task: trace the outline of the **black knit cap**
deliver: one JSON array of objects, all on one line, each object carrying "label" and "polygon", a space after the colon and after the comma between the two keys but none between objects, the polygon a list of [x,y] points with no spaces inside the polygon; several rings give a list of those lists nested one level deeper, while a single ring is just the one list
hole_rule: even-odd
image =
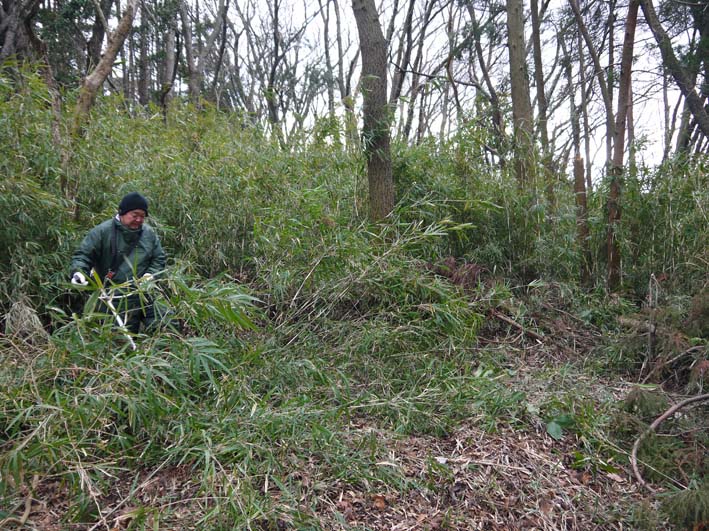
[{"label": "black knit cap", "polygon": [[124,196],[120,202],[118,210],[119,215],[123,215],[133,210],[144,210],[147,216],[148,213],[148,203],[146,198],[138,192],[131,192]]}]

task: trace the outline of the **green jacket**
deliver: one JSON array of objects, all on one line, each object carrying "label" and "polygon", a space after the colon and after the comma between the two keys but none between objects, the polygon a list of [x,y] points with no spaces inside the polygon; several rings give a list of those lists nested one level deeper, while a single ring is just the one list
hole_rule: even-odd
[{"label": "green jacket", "polygon": [[[145,223],[140,230],[132,230],[122,225],[116,216],[100,224],[89,231],[72,257],[71,272],[81,271],[88,277],[92,268],[97,272],[100,278],[104,280],[114,260],[113,245],[115,230],[115,242],[120,258],[119,264],[115,271],[112,279],[113,283],[121,283],[134,278],[139,278],[147,273],[156,275],[165,269],[166,257],[156,232]],[[138,242],[134,249],[128,257],[123,256],[134,241],[139,238]]]}]

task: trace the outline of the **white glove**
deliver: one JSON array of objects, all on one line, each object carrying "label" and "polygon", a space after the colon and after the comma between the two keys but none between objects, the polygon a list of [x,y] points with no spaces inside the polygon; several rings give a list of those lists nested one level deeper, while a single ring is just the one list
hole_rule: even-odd
[{"label": "white glove", "polygon": [[88,282],[86,278],[82,272],[75,272],[72,276],[71,280],[71,284],[84,286],[88,285]]},{"label": "white glove", "polygon": [[150,281],[153,279],[153,275],[149,273],[145,273],[140,279],[140,281]]}]

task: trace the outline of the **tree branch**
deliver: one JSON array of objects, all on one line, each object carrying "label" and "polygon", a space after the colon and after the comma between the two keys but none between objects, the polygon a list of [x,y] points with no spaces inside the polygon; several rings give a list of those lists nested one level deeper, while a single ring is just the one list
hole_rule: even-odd
[{"label": "tree branch", "polygon": [[654,489],[645,482],[639,470],[637,462],[637,455],[641,442],[651,433],[665,420],[681,409],[696,402],[709,400],[709,394],[704,394],[689,398],[671,407],[651,424],[636,440],[633,446],[631,457],[631,463],[634,474],[639,483],[653,493]]},{"label": "tree branch", "polygon": [[709,114],[704,108],[702,100],[695,90],[694,83],[675,55],[670,39],[662,27],[651,0],[639,0],[646,20],[659,46],[664,64],[669,70],[687,101],[688,106],[703,134],[709,138]]}]

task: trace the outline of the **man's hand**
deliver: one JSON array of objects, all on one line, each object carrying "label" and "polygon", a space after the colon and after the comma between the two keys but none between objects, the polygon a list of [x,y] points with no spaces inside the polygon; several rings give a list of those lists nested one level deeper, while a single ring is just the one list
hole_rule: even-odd
[{"label": "man's hand", "polygon": [[88,285],[88,282],[86,278],[82,272],[74,272],[71,278],[71,284],[84,286]]}]

